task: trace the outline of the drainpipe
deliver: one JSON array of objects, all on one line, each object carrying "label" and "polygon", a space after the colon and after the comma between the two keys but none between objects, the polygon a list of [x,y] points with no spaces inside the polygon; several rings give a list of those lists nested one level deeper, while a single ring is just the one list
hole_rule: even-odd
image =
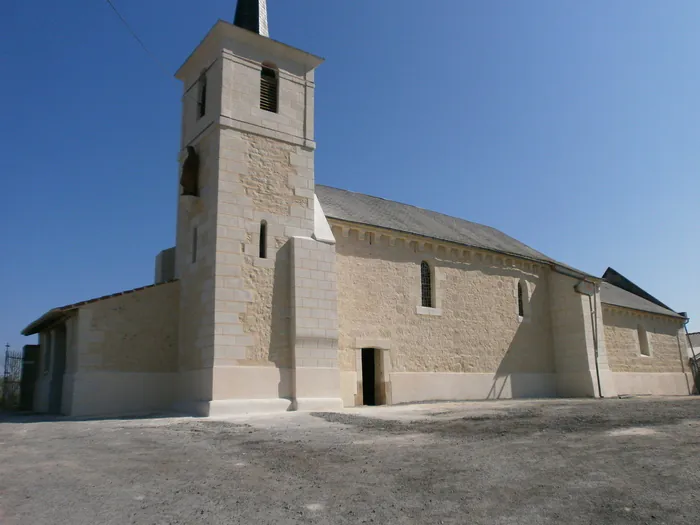
[{"label": "drainpipe", "polygon": [[593,335],[594,351],[594,358],[598,391],[598,397],[602,399],[603,398],[602,391],[599,367],[599,349],[598,332],[597,309],[597,304],[595,300],[595,296],[597,288],[596,283],[584,279],[575,286],[576,292],[587,296],[589,300],[589,307],[591,318]]},{"label": "drainpipe", "polygon": [[[696,373],[698,369],[698,362],[697,357],[694,350],[693,344],[688,331],[687,326],[690,320],[685,312],[681,312],[679,313],[685,317],[684,325],[684,329],[686,334],[686,338],[690,347],[693,358],[693,363],[694,367],[691,367],[691,372],[693,372],[693,377],[696,388],[700,395],[700,372]],[[695,368],[695,371],[692,369]]]},{"label": "drainpipe", "polygon": [[603,399],[601,384],[599,365],[599,354],[598,331],[597,308],[597,304],[593,296],[589,295],[589,305],[591,312],[593,324],[594,357],[599,398]]}]

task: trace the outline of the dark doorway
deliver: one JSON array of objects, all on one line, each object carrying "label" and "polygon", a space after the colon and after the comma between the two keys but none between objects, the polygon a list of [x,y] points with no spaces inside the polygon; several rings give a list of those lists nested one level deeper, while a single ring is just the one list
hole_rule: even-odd
[{"label": "dark doorway", "polygon": [[54,414],[60,414],[61,412],[64,372],[65,374],[67,342],[65,324],[55,329],[54,336],[53,356],[54,362],[51,377],[49,399],[49,413]]},{"label": "dark doorway", "polygon": [[34,404],[34,392],[36,380],[38,376],[38,366],[40,354],[40,345],[25,345],[23,349],[23,356],[22,371],[20,391],[20,410],[32,411]]},{"label": "dark doorway", "polygon": [[369,406],[373,406],[377,405],[376,386],[376,372],[377,368],[376,363],[376,354],[375,349],[369,348],[364,348],[362,351],[362,372],[363,404]]}]

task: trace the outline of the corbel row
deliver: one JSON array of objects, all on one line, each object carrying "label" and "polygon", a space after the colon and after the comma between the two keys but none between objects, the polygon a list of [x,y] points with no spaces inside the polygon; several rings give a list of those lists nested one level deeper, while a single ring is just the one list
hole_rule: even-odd
[{"label": "corbel row", "polygon": [[381,244],[385,238],[389,247],[404,247],[417,253],[432,254],[433,257],[442,257],[450,260],[467,263],[476,262],[489,266],[496,266],[517,269],[534,273],[540,273],[544,265],[510,256],[473,248],[464,247],[434,239],[423,239],[399,232],[380,231],[359,225],[352,225],[331,223],[332,232],[336,237],[349,238],[356,236],[358,241],[366,241],[370,244]]}]

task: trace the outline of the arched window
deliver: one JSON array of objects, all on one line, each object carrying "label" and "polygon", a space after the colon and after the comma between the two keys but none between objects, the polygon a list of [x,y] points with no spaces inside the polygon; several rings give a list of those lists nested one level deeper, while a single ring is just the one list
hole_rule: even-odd
[{"label": "arched window", "polygon": [[517,286],[518,302],[518,315],[523,318],[525,315],[524,292],[523,287],[523,282],[519,281]]},{"label": "arched window", "polygon": [[202,73],[199,79],[198,84],[197,112],[197,118],[199,119],[206,115],[207,89],[207,81],[206,74]]},{"label": "arched window", "polygon": [[262,221],[260,225],[259,248],[259,257],[264,259],[267,258],[267,225],[266,221]]},{"label": "arched window", "polygon": [[421,287],[422,307],[433,308],[432,293],[432,278],[430,265],[424,260],[421,264]]},{"label": "arched window", "polygon": [[645,328],[641,324],[637,327],[640,350],[641,355],[646,356],[651,356],[651,350],[649,342],[648,334]]},{"label": "arched window", "polygon": [[278,113],[278,104],[279,78],[277,69],[274,66],[263,64],[261,72],[260,97],[260,106],[263,110],[275,113]]},{"label": "arched window", "polygon": [[528,283],[525,279],[519,279],[516,284],[516,289],[513,291],[517,298],[517,313],[520,321],[529,321],[531,314],[530,296],[531,290]]}]

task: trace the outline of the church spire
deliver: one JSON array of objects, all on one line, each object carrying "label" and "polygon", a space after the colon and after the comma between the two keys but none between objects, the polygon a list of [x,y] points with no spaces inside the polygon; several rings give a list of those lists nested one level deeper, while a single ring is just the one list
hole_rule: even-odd
[{"label": "church spire", "polygon": [[267,4],[266,0],[238,0],[236,10],[234,21],[234,25],[258,33],[263,36],[269,37],[267,11]]}]

